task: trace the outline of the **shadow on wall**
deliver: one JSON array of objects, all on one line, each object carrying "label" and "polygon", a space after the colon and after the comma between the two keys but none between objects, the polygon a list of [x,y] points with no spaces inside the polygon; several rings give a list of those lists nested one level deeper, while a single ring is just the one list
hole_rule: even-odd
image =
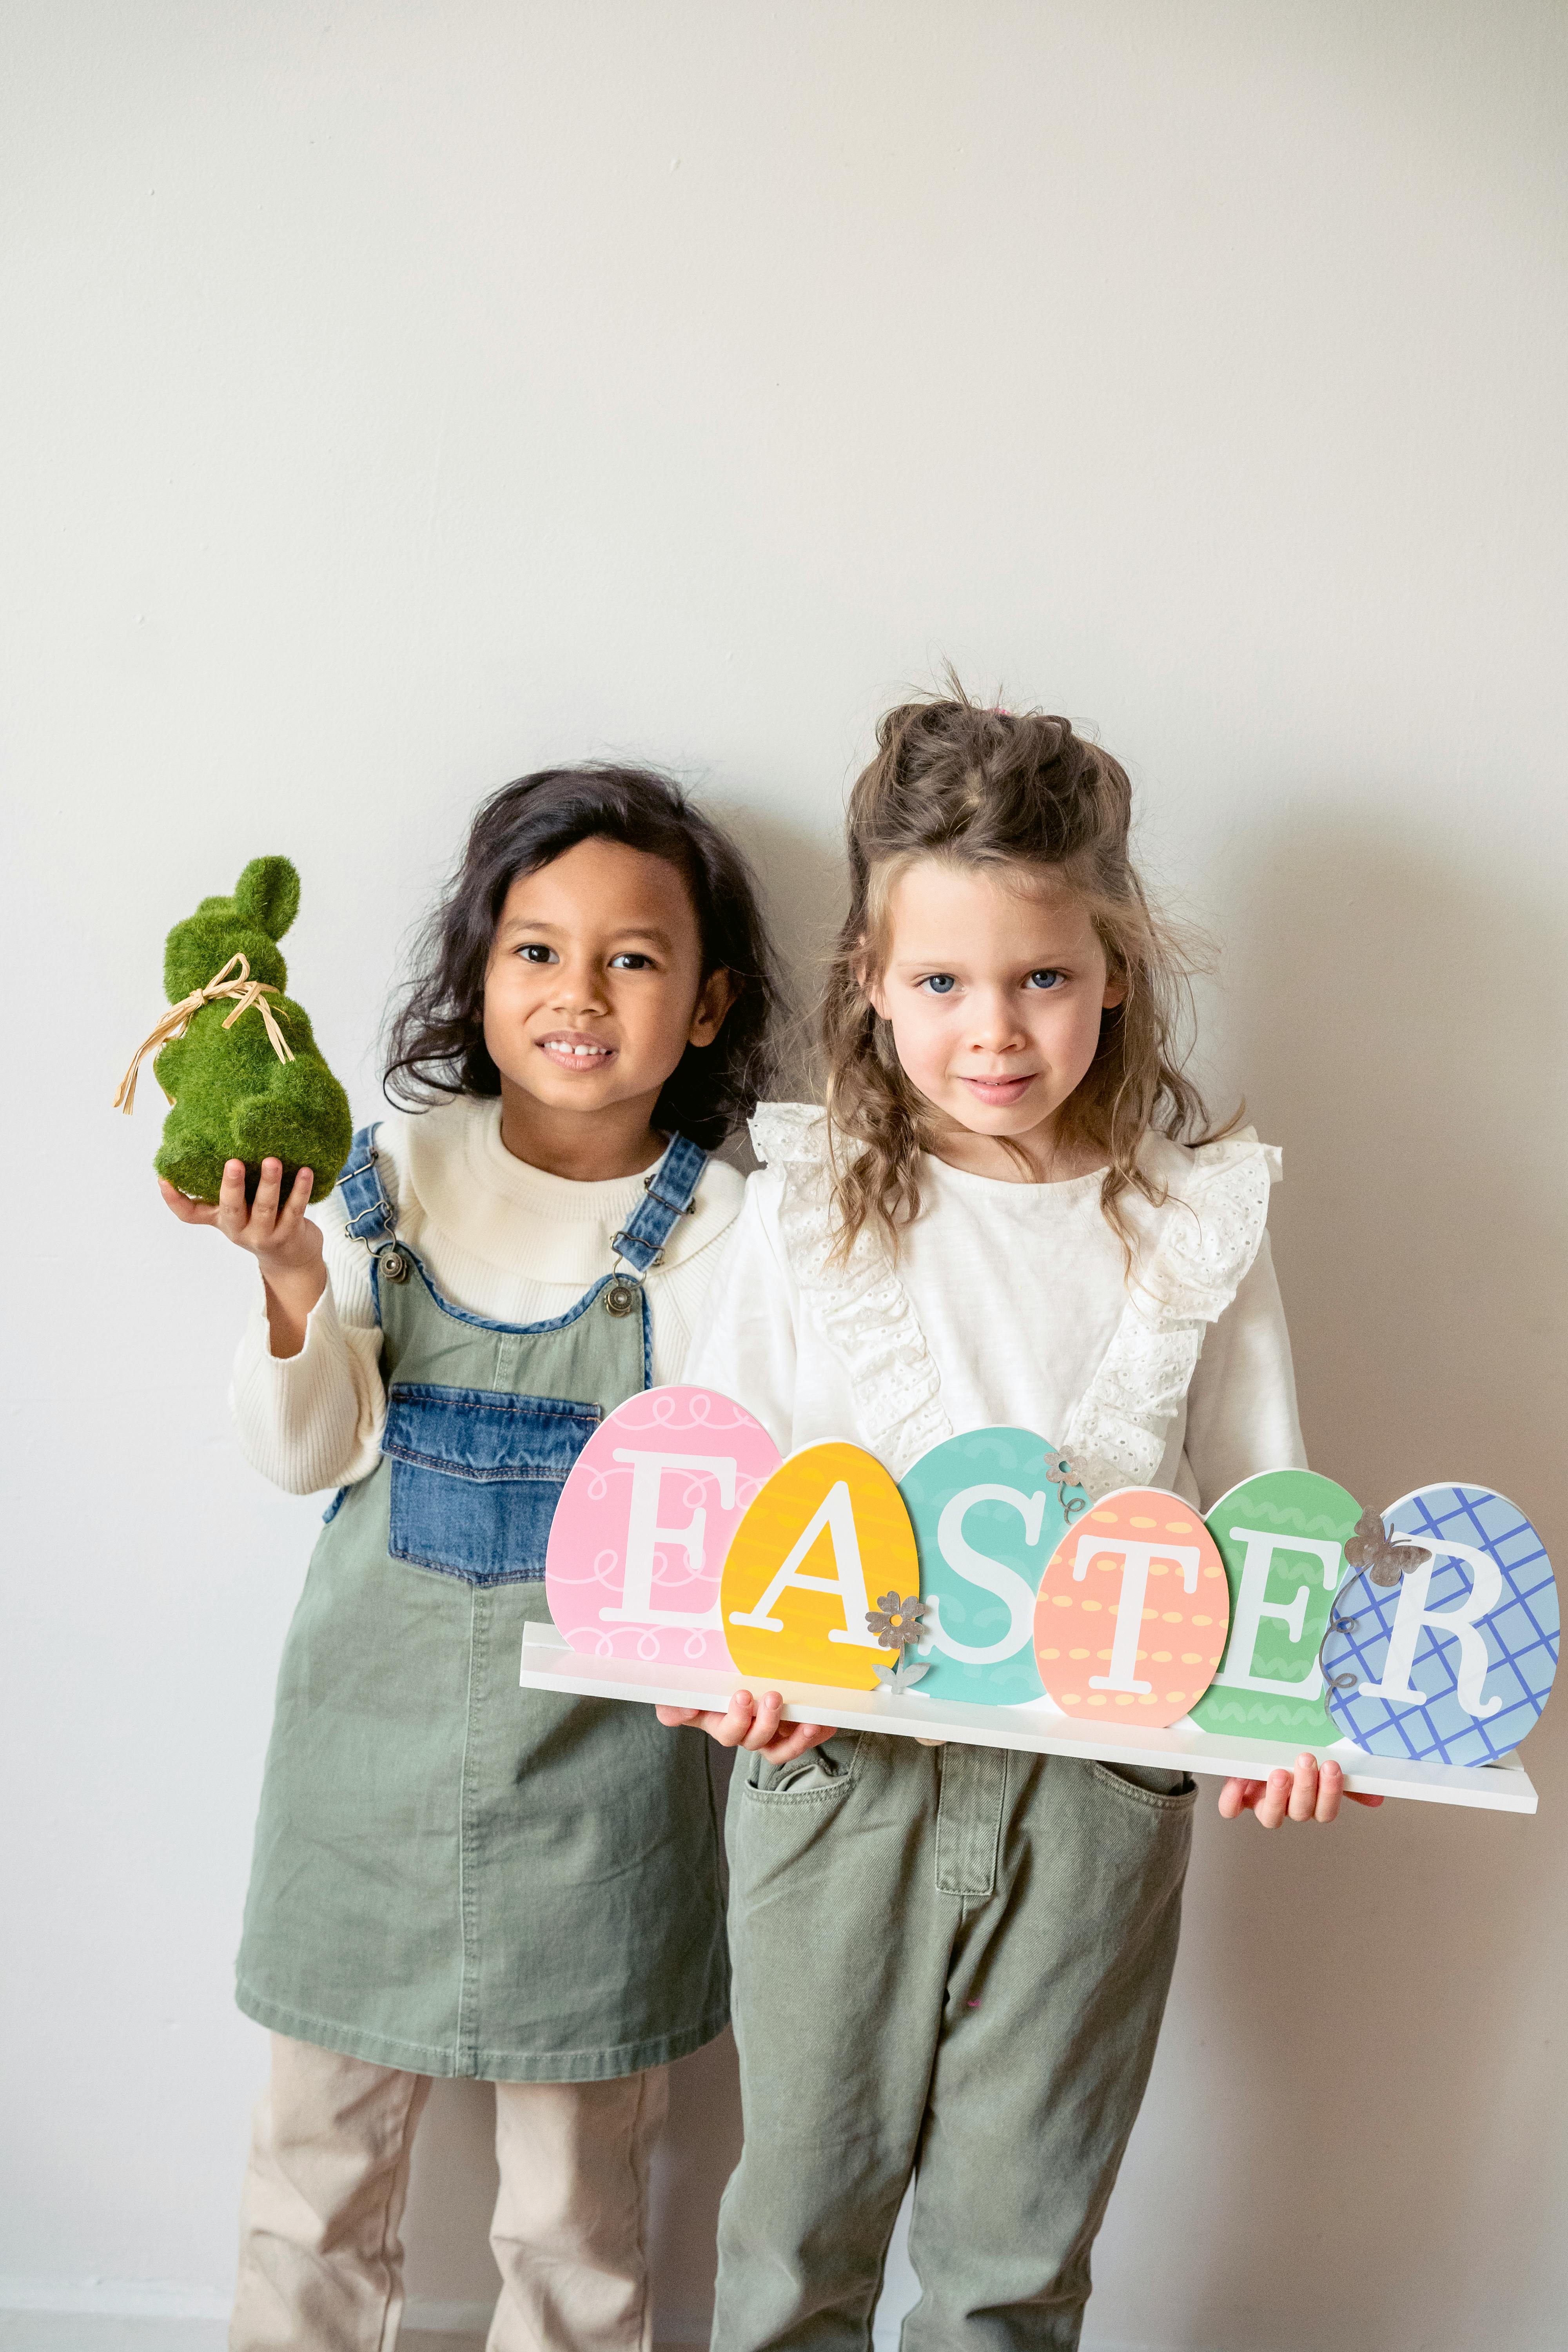
[{"label": "shadow on wall", "polygon": [[479,2307],[493,2303],[500,2284],[489,2247],[488,2230],[499,2182],[493,2154],[495,2094],[488,2083],[445,2080],[435,2084],[416,2137],[404,2232],[407,2292],[415,2305],[464,2305],[470,2324],[477,2325]]},{"label": "shadow on wall", "polygon": [[[1568,1688],[1527,1747],[1543,1809],[1531,1821],[1404,1803],[1353,1816],[1326,1837],[1219,1825],[1206,1787],[1172,2017],[1147,2110],[1100,2256],[1099,2328],[1221,2352],[1316,2352],[1352,2344],[1383,2352],[1481,2341],[1506,2352],[1554,2340],[1564,2279],[1539,2252],[1557,2238],[1536,2151],[1552,2144],[1565,2093],[1556,1979],[1567,1922],[1568,1843],[1561,1804],[1568,1733]],[[1484,1480],[1517,1499],[1568,1568],[1560,1312],[1565,1268],[1555,1062],[1566,973],[1561,925],[1530,891],[1442,864],[1363,814],[1237,845],[1231,1039],[1260,1133],[1284,1145],[1287,1177],[1270,1218],[1313,1463],[1377,1507],[1437,1476]],[[1143,2265],[1136,2202],[1170,2200],[1178,2182],[1193,2220],[1194,2261],[1176,2286]],[[1518,2300],[1519,2277],[1534,2278],[1539,2308]]]},{"label": "shadow on wall", "polygon": [[714,803],[714,814],[743,845],[759,877],[784,978],[788,1003],[777,1034],[783,1099],[802,1099],[814,1093],[809,1076],[818,1006],[827,962],[847,901],[844,860],[839,842],[774,814],[734,804]]},{"label": "shadow on wall", "polygon": [[708,2345],[710,2326],[716,2259],[716,2231],[720,2198],[741,2153],[742,2133],[738,2067],[732,2037],[729,2032],[672,2069],[670,2124],[656,2158],[652,2203],[657,2341],[662,2345]]}]

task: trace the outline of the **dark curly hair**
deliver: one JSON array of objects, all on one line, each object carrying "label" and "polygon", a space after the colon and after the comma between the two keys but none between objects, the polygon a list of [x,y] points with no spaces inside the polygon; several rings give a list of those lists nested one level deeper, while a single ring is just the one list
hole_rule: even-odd
[{"label": "dark curly hair", "polygon": [[735,996],[716,1038],[705,1047],[689,1045],[658,1098],[653,1124],[713,1150],[749,1116],[772,1078],[769,1028],[779,998],[774,959],[751,867],[741,850],[672,781],[648,771],[604,764],[544,770],[509,783],[487,798],[475,815],[460,867],[417,939],[413,973],[392,1018],[383,1088],[391,1101],[421,1109],[457,1092],[492,1098],[500,1093],[500,1075],[484,1042],[482,1012],[485,979],[499,914],[513,879],[539,869],[586,838],[604,837],[663,859],[682,876],[696,911],[704,977],[721,968],[730,974]]}]

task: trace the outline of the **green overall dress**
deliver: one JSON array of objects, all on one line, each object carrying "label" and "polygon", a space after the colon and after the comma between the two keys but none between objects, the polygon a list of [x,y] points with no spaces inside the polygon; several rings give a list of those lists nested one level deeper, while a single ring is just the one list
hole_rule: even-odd
[{"label": "green overall dress", "polygon": [[238,2006],[264,2026],[325,2048],[423,2074],[525,2081],[591,2080],[622,2075],[682,2056],[716,2036],[728,2018],[719,1832],[705,1737],[662,1728],[650,1707],[526,1691],[518,1683],[524,1625],[549,1618],[542,1575],[549,1524],[566,1474],[603,1414],[649,1383],[652,1343],[643,1275],[695,1191],[706,1155],[677,1136],[616,1249],[627,1272],[608,1273],[563,1317],[520,1327],[468,1315],[442,1297],[416,1255],[396,1240],[369,1128],[359,1134],[340,1187],[352,1232],[369,1242],[388,1403],[381,1461],[330,1510],[282,1656],[237,1971]]}]

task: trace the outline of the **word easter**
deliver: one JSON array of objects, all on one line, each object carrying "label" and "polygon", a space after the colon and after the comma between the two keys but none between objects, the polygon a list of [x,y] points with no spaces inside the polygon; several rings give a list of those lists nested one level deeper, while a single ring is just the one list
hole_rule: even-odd
[{"label": "word easter", "polygon": [[[1441,1484],[1405,1496],[1380,1517],[1326,1477],[1295,1469],[1261,1474],[1235,1487],[1205,1517],[1175,1494],[1139,1487],[1090,1498],[1060,1450],[1022,1428],[989,1428],[944,1440],[896,1483],[871,1455],[849,1443],[817,1443],[782,1461],[762,1425],[731,1399],[700,1389],[647,1391],[605,1417],[568,1476],[551,1528],[545,1580],[553,1622],[575,1652],[843,1688],[1060,1714],[1082,1723],[1202,1729],[1322,1748],[1346,1738],[1369,1754],[1444,1765],[1483,1765],[1509,1755],[1543,1708],[1557,1664],[1559,1622],[1555,1580],[1539,1536],[1517,1507],[1486,1487]],[[1007,1715],[997,1713],[996,1744],[1008,1744]]]}]

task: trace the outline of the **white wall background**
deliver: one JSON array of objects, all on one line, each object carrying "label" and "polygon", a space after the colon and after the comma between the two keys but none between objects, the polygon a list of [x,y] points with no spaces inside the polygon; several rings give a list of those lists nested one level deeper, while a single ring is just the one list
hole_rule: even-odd
[{"label": "white wall background", "polygon": [[[1568,1557],[1563,1441],[1563,659],[1567,16],[1551,2],[857,0],[858,5],[347,0],[9,0],[0,37],[5,902],[5,1490],[4,2301],[220,2310],[247,2110],[265,2051],[228,1993],[276,1656],[310,1545],[314,1508],[266,1491],[236,1455],[225,1391],[248,1269],[165,1217],[150,1181],[157,1094],[128,1125],[108,1108],[122,1058],[159,1008],[163,931],[258,850],[288,849],[305,872],[293,979],[363,1116],[374,1108],[374,1032],[401,949],[484,789],[545,760],[614,750],[696,778],[761,856],[785,938],[804,959],[834,898],[839,799],[882,702],[950,655],[972,681],[1089,720],[1134,771],[1152,869],[1225,942],[1208,1065],[1287,1151],[1274,1224],[1315,1458],[1370,1502],[1446,1473],[1513,1492]],[[1538,2352],[1563,2340],[1566,1700],[1530,1746],[1544,1807],[1533,1822],[1410,1807],[1277,1840],[1205,1820],[1168,2034],[1099,2258],[1091,2342],[1208,2352]],[[450,2317],[489,2294],[483,2092],[438,2098],[415,2184],[411,2289]],[[699,2334],[713,2206],[737,2134],[724,2050],[687,2066],[660,2190],[666,2331]]]}]

